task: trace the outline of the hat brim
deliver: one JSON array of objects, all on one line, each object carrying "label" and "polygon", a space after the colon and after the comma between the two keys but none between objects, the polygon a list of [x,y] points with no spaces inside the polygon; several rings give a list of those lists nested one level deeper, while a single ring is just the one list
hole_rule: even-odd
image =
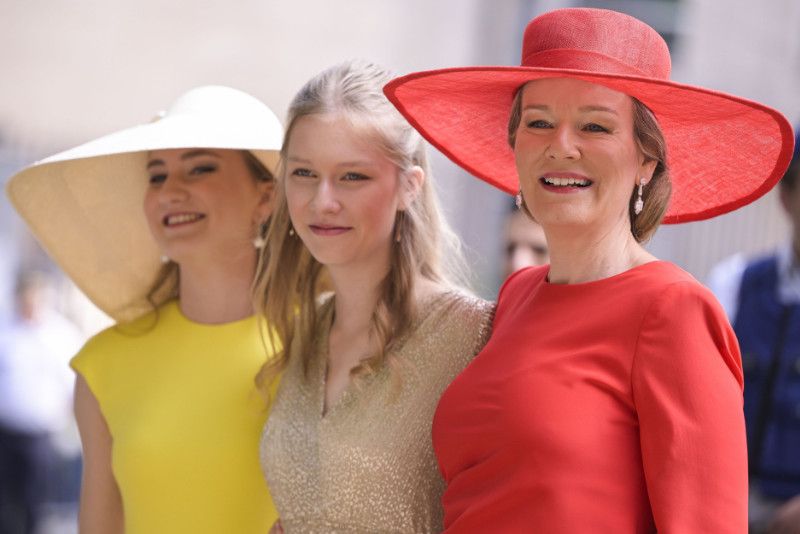
[{"label": "hat brim", "polygon": [[728,94],[673,82],[634,76],[608,75],[578,70],[525,67],[464,67],[418,72],[394,79],[384,87],[385,95],[424,137],[453,161],[475,176],[513,195],[520,188],[513,152],[507,142],[507,128],[511,105],[517,89],[527,82],[545,78],[568,77],[602,85],[638,98],[654,113],[665,136],[673,195],[663,223],[678,223],[706,219],[734,210],[764,195],[780,180],[790,161],[794,142],[791,126],[781,113],[764,105]]},{"label": "hat brim", "polygon": [[95,305],[120,323],[132,320],[152,310],[146,296],[161,265],[160,252],[150,232],[143,214],[143,201],[148,182],[146,169],[147,153],[153,150],[176,148],[200,148],[250,150],[271,172],[276,173],[282,134],[279,123],[258,131],[242,129],[228,131],[224,138],[190,116],[176,116],[111,134],[33,164],[13,176],[7,184],[7,195],[44,249]]}]

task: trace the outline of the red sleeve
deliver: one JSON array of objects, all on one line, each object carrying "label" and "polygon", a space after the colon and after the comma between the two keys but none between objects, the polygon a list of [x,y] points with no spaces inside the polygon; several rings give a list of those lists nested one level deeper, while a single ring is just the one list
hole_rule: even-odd
[{"label": "red sleeve", "polygon": [[721,308],[708,291],[695,282],[679,282],[671,285],[652,303],[643,320],[638,341],[632,373],[632,388],[639,421],[643,464],[649,497],[656,526],[660,534],[712,532],[718,534],[747,533],[747,461],[742,389],[743,379],[738,344]]}]

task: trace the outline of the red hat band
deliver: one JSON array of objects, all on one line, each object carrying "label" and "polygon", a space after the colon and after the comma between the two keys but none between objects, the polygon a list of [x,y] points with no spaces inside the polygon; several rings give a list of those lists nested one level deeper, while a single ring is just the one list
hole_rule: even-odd
[{"label": "red hat band", "polygon": [[655,77],[653,75],[638,69],[615,58],[599,53],[585,50],[565,49],[556,49],[538,52],[527,57],[522,63],[522,67],[549,68],[563,70],[569,69],[621,76]]}]

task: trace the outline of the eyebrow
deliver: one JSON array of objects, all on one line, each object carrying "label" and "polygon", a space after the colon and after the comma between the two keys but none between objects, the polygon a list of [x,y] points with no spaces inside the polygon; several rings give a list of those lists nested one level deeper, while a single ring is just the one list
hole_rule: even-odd
[{"label": "eyebrow", "polygon": [[584,106],[578,109],[583,112],[590,112],[595,111],[604,112],[616,115],[619,113],[614,109],[603,106],[590,105],[588,106]]},{"label": "eyebrow", "polygon": [[[222,157],[218,153],[210,150],[204,149],[196,149],[182,154],[180,159],[184,161],[195,157],[204,156],[211,156],[217,158]],[[163,160],[159,159],[155,159],[148,162],[146,168],[149,169],[154,166],[163,165],[165,164]]]},{"label": "eyebrow", "polygon": [[190,159],[191,158],[201,156],[207,156],[209,155],[218,158],[222,157],[220,154],[211,150],[205,149],[197,149],[184,153],[181,157],[182,160]]},{"label": "eyebrow", "polygon": [[[351,160],[353,161],[348,161],[337,163],[335,167],[371,167],[374,165],[372,163],[366,160]],[[295,156],[288,156],[286,160],[297,163],[312,164],[311,160]]]},{"label": "eyebrow", "polygon": [[[580,112],[604,112],[616,115],[619,113],[615,110],[604,106],[593,105],[581,106],[583,107],[578,108]],[[523,107],[523,111],[525,110],[532,109],[544,111],[549,111],[550,107],[546,105],[542,104],[531,104]]]}]

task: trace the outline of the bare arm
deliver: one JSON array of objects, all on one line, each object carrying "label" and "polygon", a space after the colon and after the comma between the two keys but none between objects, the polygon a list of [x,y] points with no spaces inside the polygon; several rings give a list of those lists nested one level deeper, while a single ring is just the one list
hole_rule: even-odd
[{"label": "bare arm", "polygon": [[102,414],[97,400],[82,376],[78,375],[76,380],[74,409],[83,447],[83,469],[80,501],[79,528],[80,534],[122,534],[124,530],[122,501],[118,486],[112,472],[111,462],[112,440],[107,424]]}]

